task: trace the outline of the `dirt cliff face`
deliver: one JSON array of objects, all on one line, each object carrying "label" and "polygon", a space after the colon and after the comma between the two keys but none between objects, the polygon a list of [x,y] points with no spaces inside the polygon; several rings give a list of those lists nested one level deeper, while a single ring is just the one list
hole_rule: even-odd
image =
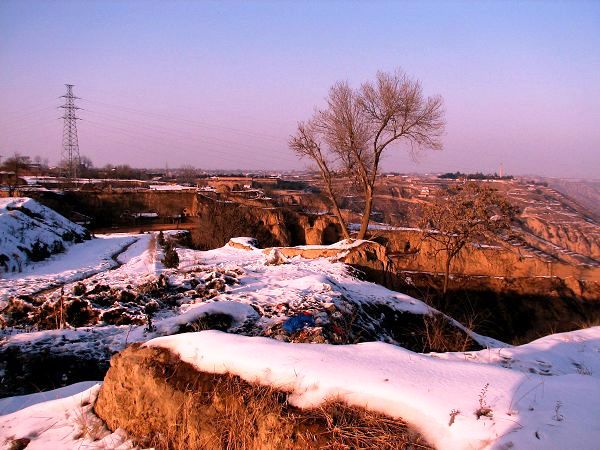
[{"label": "dirt cliff face", "polygon": [[[466,276],[505,277],[511,278],[528,277],[558,277],[564,279],[571,279],[600,283],[600,268],[581,264],[569,264],[556,259],[552,256],[523,245],[517,246],[495,245],[487,246],[467,245],[452,262],[451,273]],[[392,260],[394,271],[412,271],[432,273],[442,273],[444,269],[444,262],[443,255],[436,255],[432,243],[426,240],[422,241],[419,231],[379,231],[377,240],[384,243]]]},{"label": "dirt cliff face", "polygon": [[196,215],[198,210],[198,203],[196,193],[187,191],[158,191],[145,189],[134,190],[93,191],[69,191],[60,196],[50,192],[34,192],[34,197],[43,204],[68,217],[75,211],[93,218],[92,226],[97,228],[117,226],[128,224],[127,213],[156,212],[160,218],[175,217],[185,212],[192,216]]},{"label": "dirt cliff face", "polygon": [[[190,365],[181,361],[166,349],[132,346],[113,358],[95,405],[95,411],[112,430],[123,428],[142,445],[165,449],[178,448],[212,450],[230,449],[283,450],[337,448],[347,448],[359,437],[367,438],[366,445],[371,440],[372,448],[392,449],[403,448],[430,448],[421,437],[400,420],[393,420],[361,409],[351,408],[339,403],[329,403],[316,410],[300,410],[288,404],[288,394],[268,387],[251,384],[231,375],[218,375],[199,372]],[[343,429],[369,429],[368,436],[351,435]]]},{"label": "dirt cliff face", "polygon": [[323,214],[318,215],[306,214],[296,214],[298,226],[297,237],[298,244],[317,245],[328,245],[340,241],[342,237],[341,229],[334,216]]},{"label": "dirt cliff face", "polygon": [[[588,229],[581,229],[581,227],[573,224],[557,223],[550,223],[534,217],[527,217],[525,224],[528,229],[534,234],[563,249],[596,259],[600,259],[600,235],[597,227],[588,226]],[[568,257],[569,255],[563,253],[562,257]]]},{"label": "dirt cliff face", "polygon": [[253,204],[248,204],[200,196],[198,197],[197,226],[192,232],[192,240],[195,246],[202,249],[218,248],[224,245],[232,238],[242,236],[251,236],[256,238],[260,246],[286,246],[291,244],[292,240],[291,234],[288,229],[284,211],[279,208],[267,207],[259,207]]}]

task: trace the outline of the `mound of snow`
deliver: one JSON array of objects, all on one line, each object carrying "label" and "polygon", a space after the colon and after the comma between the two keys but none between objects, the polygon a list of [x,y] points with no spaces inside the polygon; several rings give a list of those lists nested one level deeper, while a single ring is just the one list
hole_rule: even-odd
[{"label": "mound of snow", "polygon": [[[103,449],[126,450],[137,448],[127,437],[123,430],[110,431],[94,412],[93,407],[100,385],[96,382],[86,382],[31,396],[3,400],[17,404],[21,402],[22,409],[0,417],[0,449],[50,449],[54,450],[65,449]],[[36,401],[42,396],[52,400],[40,402]],[[32,401],[31,406],[25,404]]]},{"label": "mound of snow", "polygon": [[63,251],[68,244],[88,238],[88,232],[82,227],[70,221],[53,210],[42,205],[30,198],[20,197],[0,198],[0,272],[20,272],[29,261],[38,261],[46,258],[55,253]]},{"label": "mound of snow", "polygon": [[20,396],[8,397],[0,399],[0,416],[9,414],[29,407],[33,405],[72,396],[78,394],[95,386],[100,383],[97,381],[84,381],[49,391],[41,392]]},{"label": "mound of snow", "polygon": [[[522,358],[528,357],[539,361],[546,357],[559,367],[554,376],[531,373],[520,366],[500,367],[493,363],[486,364],[483,355],[495,350],[483,350],[478,361],[441,359],[434,355],[425,355],[380,342],[371,342],[340,346],[321,344],[291,344],[260,337],[250,337],[211,331],[164,337],[149,341],[146,345],[166,348],[203,372],[238,375],[248,381],[271,386],[292,393],[290,401],[298,407],[316,407],[329,398],[339,398],[351,405],[360,406],[405,420],[416,427],[436,448],[445,449],[501,448],[596,449],[600,436],[597,420],[600,415],[600,381],[598,372],[593,372],[600,363],[600,326],[590,329],[556,335],[510,350]],[[586,360],[590,371],[584,375],[571,359]]]}]

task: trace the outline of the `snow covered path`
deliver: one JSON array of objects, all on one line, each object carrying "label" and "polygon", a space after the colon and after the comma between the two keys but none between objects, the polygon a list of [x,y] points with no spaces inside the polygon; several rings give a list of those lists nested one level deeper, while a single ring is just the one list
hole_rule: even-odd
[{"label": "snow covered path", "polygon": [[[106,235],[97,235],[95,239],[76,244],[70,247],[64,252],[53,256],[47,260],[30,264],[23,272],[3,274],[0,280],[0,304],[10,296],[25,295],[31,295],[41,291],[83,279],[98,273],[106,271],[140,256],[147,248],[151,235],[108,234]],[[129,249],[119,256],[116,261],[112,258],[131,245]]]}]

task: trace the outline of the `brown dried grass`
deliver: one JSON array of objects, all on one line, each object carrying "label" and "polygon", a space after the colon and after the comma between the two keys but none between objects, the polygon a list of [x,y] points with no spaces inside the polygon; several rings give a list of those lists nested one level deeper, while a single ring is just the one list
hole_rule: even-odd
[{"label": "brown dried grass", "polygon": [[[432,449],[422,437],[402,420],[396,419],[362,408],[351,407],[340,400],[333,399],[314,409],[302,410],[294,407],[288,403],[288,394],[270,387],[245,382],[236,376],[225,375],[220,377],[209,394],[188,391],[180,411],[179,420],[163,433],[158,433],[147,443],[160,450],[208,449],[237,450],[262,449],[266,450],[285,449],[329,449],[333,450],[352,449]],[[210,430],[198,429],[197,414],[207,412],[211,410],[212,421]]]}]

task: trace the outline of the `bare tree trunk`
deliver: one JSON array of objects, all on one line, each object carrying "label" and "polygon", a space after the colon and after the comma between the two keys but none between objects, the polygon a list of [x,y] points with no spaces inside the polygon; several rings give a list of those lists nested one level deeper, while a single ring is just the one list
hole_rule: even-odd
[{"label": "bare tree trunk", "polygon": [[367,233],[370,220],[371,210],[372,212],[373,194],[373,187],[367,186],[365,198],[365,205],[363,211],[363,215],[361,221],[361,226],[358,234],[357,239],[364,239]]},{"label": "bare tree trunk", "polygon": [[333,189],[331,185],[331,181],[327,180],[325,183],[328,195],[329,198],[333,206],[333,211],[338,221],[341,228],[343,239],[351,239],[344,219],[335,196],[333,192]]},{"label": "bare tree trunk", "polygon": [[445,296],[446,295],[449,279],[451,261],[451,257],[448,257],[446,261],[445,268],[444,278],[443,289],[442,295]]},{"label": "bare tree trunk", "polygon": [[64,312],[64,288],[65,287],[61,288],[61,294],[59,302],[60,321],[59,326],[60,329],[63,329],[64,321],[63,310]]}]

